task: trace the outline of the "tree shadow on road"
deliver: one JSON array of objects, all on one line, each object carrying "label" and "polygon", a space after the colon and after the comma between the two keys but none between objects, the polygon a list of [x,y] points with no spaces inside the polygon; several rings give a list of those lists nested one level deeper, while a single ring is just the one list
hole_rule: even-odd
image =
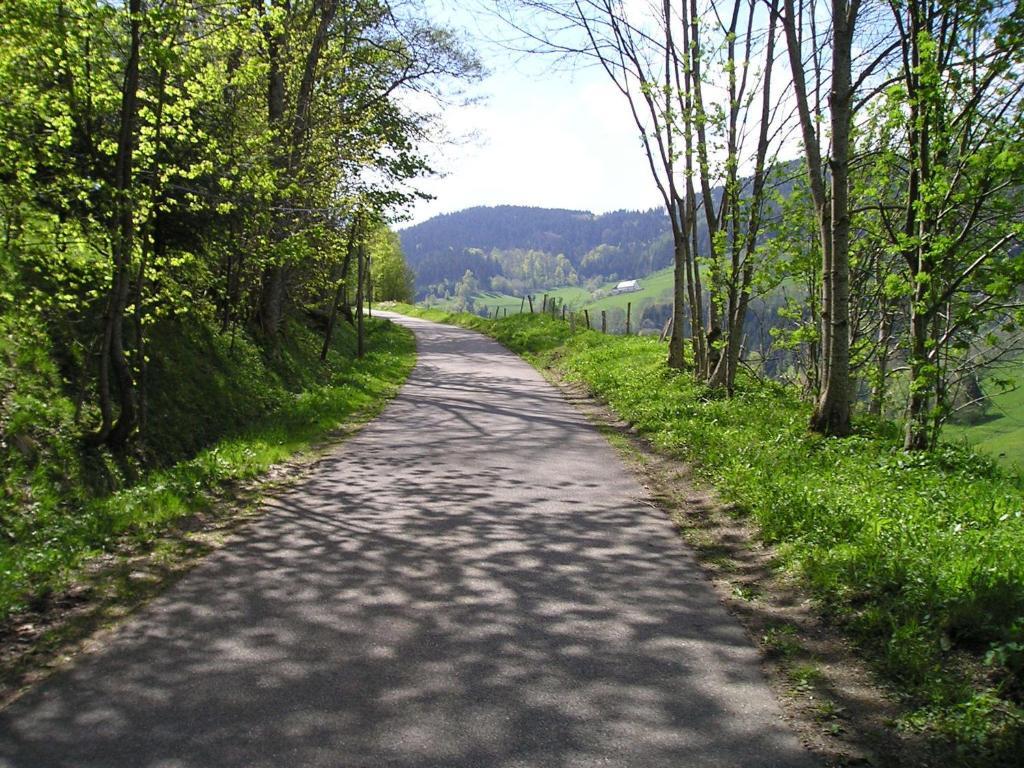
[{"label": "tree shadow on road", "polygon": [[597,433],[532,372],[490,371],[495,351],[421,339],[422,363],[387,413],[298,487],[267,504],[269,512],[126,626],[103,652],[89,656],[0,715],[0,766],[400,766],[404,768],[643,766],[805,766],[810,758],[785,728],[759,673],[757,654],[739,625],[723,610],[662,514],[644,501],[641,490]]}]

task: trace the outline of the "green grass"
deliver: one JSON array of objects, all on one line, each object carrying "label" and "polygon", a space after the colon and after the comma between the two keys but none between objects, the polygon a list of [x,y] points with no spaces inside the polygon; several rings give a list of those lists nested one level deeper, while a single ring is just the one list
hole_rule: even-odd
[{"label": "green grass", "polygon": [[[255,477],[273,465],[309,447],[342,425],[369,418],[380,410],[408,375],[415,360],[415,344],[411,333],[386,321],[370,321],[367,356],[356,362],[350,353],[351,339],[342,331],[326,366],[319,366],[317,336],[300,328],[291,329],[289,345],[272,351],[266,358],[241,339],[230,349],[225,339],[207,338],[208,360],[194,359],[194,374],[161,396],[170,398],[188,395],[165,424],[154,425],[154,439],[164,444],[167,455],[189,450],[195,441],[179,432],[211,436],[218,429],[223,436],[188,459],[142,475],[136,483],[110,494],[90,493],[85,476],[89,471],[74,451],[80,433],[73,422],[71,403],[52,394],[59,391],[59,377],[48,356],[43,335],[15,337],[13,332],[2,333],[0,383],[15,370],[21,378],[1,413],[4,438],[25,444],[25,450],[2,451],[6,502],[0,502],[3,537],[0,541],[0,619],[67,585],[87,560],[115,547],[127,537],[143,543],[154,538],[172,522],[207,506],[211,494],[229,481]],[[107,453],[95,457],[111,479],[122,480],[123,471]],[[258,403],[247,402],[236,392],[262,395]],[[170,349],[169,360],[181,361],[182,349]]]},{"label": "green grass", "polygon": [[[641,307],[656,303],[670,303],[672,298],[673,284],[673,268],[666,268],[640,279],[641,290],[636,292],[604,297],[593,301],[586,305],[588,309],[600,311],[601,309],[610,310],[616,309],[625,312],[627,303],[631,303],[635,313]],[[615,283],[611,283],[603,287],[608,290],[614,287]]]},{"label": "green grass", "polygon": [[[523,304],[524,297],[492,292],[482,292],[474,295],[474,302],[477,307],[490,309],[492,314],[495,307],[508,310],[508,314],[519,314],[521,307],[523,312],[529,313],[529,303]],[[557,298],[559,305],[563,302],[572,307],[581,307],[590,300],[591,296],[590,292],[583,288],[572,286],[561,287],[561,288],[533,292],[535,311],[540,311],[544,294],[551,298]],[[441,304],[442,309],[447,308]]]},{"label": "green grass", "polygon": [[787,388],[743,380],[731,401],[706,390],[691,377],[665,368],[666,347],[651,339],[569,331],[567,324],[541,316],[512,317],[497,322],[412,309],[413,313],[481,329],[537,364],[555,366],[563,375],[586,386],[662,451],[694,464],[698,472],[756,522],[763,539],[777,546],[784,566],[799,574],[820,602],[821,610],[847,629],[914,708],[901,727],[922,729],[957,743],[961,765],[1009,765],[1024,748],[1024,482],[968,448],[949,444],[932,453],[908,454],[899,449],[899,429],[888,423],[859,421],[853,437],[829,440],[808,433],[809,407]]},{"label": "green grass", "polygon": [[[994,457],[1003,465],[1020,471],[1024,469],[1024,385],[1009,391],[1002,391],[990,378],[982,384],[989,399],[985,420],[970,425],[948,424],[943,428],[943,437],[948,440],[961,440]],[[1017,382],[1024,384],[1024,367],[1016,373]],[[1006,378],[1004,373],[998,378]]]},{"label": "green grass", "polygon": [[[539,312],[544,294],[573,309],[590,311],[592,322],[596,327],[599,323],[600,310],[619,313],[624,317],[628,304],[632,304],[633,317],[639,317],[644,308],[653,304],[671,302],[673,286],[673,268],[665,268],[640,279],[641,290],[633,293],[609,295],[617,281],[604,284],[594,294],[578,286],[569,286],[533,291],[535,312]],[[473,295],[474,307],[479,311],[486,309],[492,317],[496,307],[502,316],[519,313],[524,297],[486,291]],[[434,305],[438,309],[451,312],[454,303],[441,301]],[[522,312],[529,312],[528,302]]]}]

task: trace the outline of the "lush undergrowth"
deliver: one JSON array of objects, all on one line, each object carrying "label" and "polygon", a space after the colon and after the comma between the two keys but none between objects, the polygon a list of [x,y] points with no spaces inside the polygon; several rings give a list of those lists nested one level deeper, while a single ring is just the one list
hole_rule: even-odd
[{"label": "lush undergrowth", "polygon": [[290,326],[277,347],[263,351],[242,333],[234,337],[203,330],[191,332],[169,325],[154,332],[145,441],[131,458],[81,448],[85,419],[77,419],[72,397],[67,396],[48,337],[33,323],[8,316],[0,319],[0,467],[3,485],[0,514],[0,619],[64,586],[84,562],[128,537],[147,541],[173,521],[207,506],[211,493],[227,481],[253,477],[319,439],[342,424],[374,415],[405,379],[415,360],[415,343],[409,332],[385,321],[369,321],[367,355],[356,362],[352,330],[342,323],[326,363],[319,363],[320,335],[297,323]]},{"label": "lush undergrowth", "polygon": [[667,370],[665,346],[650,339],[570,331],[565,323],[541,316],[518,316],[499,321],[400,307],[401,311],[478,328],[540,364],[553,365],[571,380],[581,382],[661,449],[693,462],[722,495],[757,520],[763,538],[777,545],[786,566],[801,574],[828,614],[852,633],[909,701],[915,712],[900,725],[928,730],[956,740],[964,765],[1014,765],[1024,749],[1024,489],[1021,479],[967,448],[947,445],[932,453],[908,454],[899,449],[899,433],[892,424],[859,421],[854,437],[826,440],[808,433],[809,410],[790,390],[746,379],[733,399],[720,398],[687,376]]}]

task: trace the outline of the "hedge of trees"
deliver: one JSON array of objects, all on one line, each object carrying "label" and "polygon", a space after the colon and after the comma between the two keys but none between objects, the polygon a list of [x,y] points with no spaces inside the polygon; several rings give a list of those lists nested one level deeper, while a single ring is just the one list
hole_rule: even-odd
[{"label": "hedge of trees", "polygon": [[389,216],[417,194],[409,182],[429,169],[418,147],[437,120],[428,105],[457,93],[459,83],[479,73],[475,58],[453,33],[429,22],[417,5],[368,0],[6,0],[0,6],[0,264],[3,270],[0,313],[28,314],[58,338],[70,387],[84,394],[91,444],[122,448],[138,433],[146,395],[147,344],[153,324],[168,318],[257,333],[272,345],[292,307],[333,315],[369,282],[378,249],[379,288],[399,299],[408,296],[408,272],[393,263],[396,241],[383,231]]},{"label": "hedge of trees", "polygon": [[[633,117],[672,226],[676,269],[675,322],[668,364],[692,368],[709,384],[731,392],[744,348],[743,331],[751,297],[781,286],[790,290],[792,327],[783,341],[805,350],[807,389],[817,404],[811,427],[825,434],[847,434],[853,405],[867,387],[872,411],[893,398],[904,401],[906,449],[926,449],[977,370],[1021,353],[1024,216],[1024,10],[1015,0],[973,3],[956,0],[822,0],[688,0],[640,5],[609,0],[496,0],[503,17],[523,33],[523,43],[542,53],[578,57],[602,67]],[[777,174],[790,172],[794,154],[801,158],[798,176],[781,180],[793,189],[785,198],[773,194]],[[698,242],[698,224],[710,235]],[[697,331],[684,340],[684,324]]]}]

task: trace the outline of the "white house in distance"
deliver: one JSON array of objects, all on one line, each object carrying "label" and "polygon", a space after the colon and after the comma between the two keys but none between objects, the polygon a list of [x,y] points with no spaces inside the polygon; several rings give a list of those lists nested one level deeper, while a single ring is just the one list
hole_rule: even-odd
[{"label": "white house in distance", "polygon": [[625,293],[637,292],[642,290],[638,280],[634,280],[620,281],[611,292],[611,295],[615,295]]}]

